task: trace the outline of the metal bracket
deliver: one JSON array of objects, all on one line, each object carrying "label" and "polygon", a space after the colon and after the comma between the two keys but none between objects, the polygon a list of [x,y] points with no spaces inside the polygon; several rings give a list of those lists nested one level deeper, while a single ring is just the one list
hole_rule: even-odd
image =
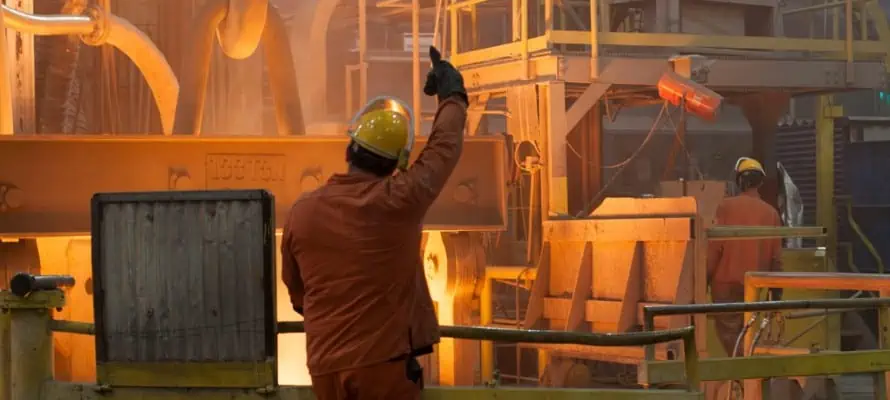
[{"label": "metal bracket", "polygon": [[7,290],[2,290],[0,293],[0,309],[7,311],[11,309],[53,309],[62,308],[65,304],[65,296],[63,292],[59,290],[51,290],[34,292],[25,297],[18,296]]}]

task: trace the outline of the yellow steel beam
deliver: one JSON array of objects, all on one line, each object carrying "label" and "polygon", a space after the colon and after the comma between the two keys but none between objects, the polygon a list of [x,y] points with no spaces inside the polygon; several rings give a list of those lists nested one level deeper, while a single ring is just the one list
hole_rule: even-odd
[{"label": "yellow steel beam", "polygon": [[[870,350],[866,351],[823,353],[799,355],[771,356],[759,356],[743,358],[712,358],[700,360],[700,380],[705,381],[721,381],[766,378],[831,375],[857,373],[872,373],[890,370],[890,350]],[[685,378],[683,361],[657,361],[640,364],[638,378],[640,383],[657,384],[683,382]]]},{"label": "yellow steel beam", "polygon": [[511,280],[535,280],[537,277],[537,268],[533,267],[517,266],[485,266],[485,273],[486,279]]},{"label": "yellow steel beam", "polygon": [[[611,32],[600,32],[597,36],[598,44],[603,45],[674,48],[677,47],[689,47],[773,51],[796,51],[822,53],[816,60],[847,60],[846,44],[844,40],[760,37],[683,34],[676,33],[666,34]],[[458,66],[478,64],[506,58],[520,58],[523,52],[523,43],[518,41],[452,55],[451,61]],[[528,52],[532,54],[550,49],[555,45],[562,44],[590,45],[590,32],[579,31],[553,30],[549,35],[545,34],[528,40]],[[879,55],[884,57],[890,52],[890,48],[881,41],[861,41],[853,41],[853,48],[856,59],[868,59],[867,55]],[[881,33],[881,24],[877,23],[877,28]],[[890,37],[890,26],[888,29],[888,37]]]},{"label": "yellow steel beam", "polygon": [[593,241],[665,241],[669,240],[684,241],[693,238],[689,218],[669,218],[627,219],[618,218],[611,220],[579,219],[575,220],[552,220],[543,222],[544,241],[584,242]]},{"label": "yellow steel beam", "polygon": [[[515,42],[454,54],[451,57],[451,62],[457,66],[483,63],[504,58],[521,58],[524,46],[520,40]],[[528,52],[533,53],[544,50],[548,48],[548,36],[541,36],[528,39]]]},{"label": "yellow steel beam", "polygon": [[[240,390],[161,389],[131,388],[116,387],[110,391],[104,391],[97,387],[89,385],[50,381],[46,383],[40,397],[41,400],[115,400],[148,398],[159,400],[197,399],[204,400],[311,400],[315,397],[310,387],[279,387],[264,393]],[[704,399],[703,394],[676,390],[631,390],[609,389],[566,389],[500,388],[458,388],[428,387],[423,391],[422,400],[490,400],[500,399],[523,400],[607,400],[681,400]]]},{"label": "yellow steel beam", "polygon": [[254,388],[265,387],[275,382],[274,360],[270,362],[201,362],[189,363],[171,362],[139,363],[123,362],[101,363],[97,365],[98,379],[100,383],[115,386],[152,387],[165,387],[244,388]]},{"label": "yellow steel beam", "polygon": [[890,287],[890,275],[882,274],[844,273],[789,272],[747,272],[745,279],[746,291],[755,291],[762,288],[772,288],[818,290],[843,290],[882,291]]},{"label": "yellow steel beam", "polygon": [[835,118],[843,117],[843,106],[835,105],[833,96],[822,95],[817,98],[816,107],[816,131],[815,135],[816,149],[815,159],[817,176],[816,189],[816,223],[825,227],[825,237],[820,242],[826,249],[828,258],[833,266],[836,261],[837,249],[837,222],[835,195],[835,123]]},{"label": "yellow steel beam", "polygon": [[[840,53],[835,56],[846,61],[845,44],[844,40],[793,38],[687,34],[675,33],[640,33],[618,32],[601,32],[598,36],[599,45],[655,47],[692,47],[749,50],[780,51],[800,51],[834,53]],[[561,44],[573,44],[586,45],[590,43],[590,36],[587,32],[554,30],[551,35],[551,42]],[[884,54],[888,53],[888,48],[880,41],[861,41],[853,41],[853,48],[855,53],[863,53]]]}]

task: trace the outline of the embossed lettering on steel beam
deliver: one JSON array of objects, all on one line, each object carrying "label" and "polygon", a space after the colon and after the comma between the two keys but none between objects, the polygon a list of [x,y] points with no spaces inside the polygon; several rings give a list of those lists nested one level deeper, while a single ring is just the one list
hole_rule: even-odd
[{"label": "embossed lettering on steel beam", "polygon": [[[230,138],[61,137],[45,136],[41,137],[7,137],[0,140],[0,187],[6,188],[0,195],[0,203],[9,204],[0,208],[0,235],[8,237],[28,237],[65,234],[84,234],[89,232],[90,198],[97,192],[222,189],[266,189],[275,195],[279,226],[291,204],[300,194],[318,187],[333,174],[345,170],[346,137]],[[432,230],[502,230],[505,226],[505,167],[506,151],[503,137],[475,137],[465,140],[462,158],[439,198],[427,215],[425,227]],[[425,145],[422,137],[415,149],[415,157]]]}]

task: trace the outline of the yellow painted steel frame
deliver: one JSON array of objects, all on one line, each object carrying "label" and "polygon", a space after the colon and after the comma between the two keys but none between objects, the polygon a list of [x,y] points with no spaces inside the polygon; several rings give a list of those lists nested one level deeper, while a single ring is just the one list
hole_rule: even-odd
[{"label": "yellow painted steel frame", "polygon": [[[96,400],[141,399],[169,400],[188,399],[211,400],[311,400],[316,398],[309,387],[279,387],[267,393],[260,391],[216,390],[184,390],[133,388],[115,388],[111,390],[89,385],[54,382],[45,383],[40,400]],[[648,400],[683,400],[704,399],[703,394],[674,390],[629,390],[607,389],[547,389],[525,388],[487,388],[483,387],[463,388],[428,387],[424,390],[422,398],[428,400],[491,400],[500,399],[523,400]]]},{"label": "yellow painted steel frame", "polygon": [[[773,288],[815,290],[857,290],[878,292],[881,297],[890,297],[890,275],[850,273],[808,273],[750,272],[746,274],[745,289],[745,302],[758,301],[763,290]],[[890,355],[884,353],[890,350],[890,310],[883,306],[878,313],[879,351],[873,355],[882,361],[870,361],[873,367],[881,367],[877,369],[865,370],[858,372],[871,372],[890,371],[890,365],[886,361]],[[847,362],[848,364],[838,364],[851,368],[866,368],[868,352],[853,352],[845,354],[846,360],[838,359],[833,362]],[[880,391],[876,394],[879,399],[890,399],[890,386],[886,385],[890,377],[890,372],[874,374],[875,385]],[[760,393],[762,384],[761,380],[747,380],[745,384],[745,393]],[[744,339],[744,348],[750,348],[754,340],[754,330],[749,330]],[[745,312],[744,320],[749,320],[752,314]],[[863,359],[856,358],[851,354],[862,354]],[[851,373],[856,371],[844,371]]]},{"label": "yellow painted steel frame", "polygon": [[834,125],[835,118],[843,117],[843,106],[833,105],[833,96],[820,96],[817,101],[816,108],[816,139],[817,197],[817,224],[826,228],[826,237],[820,244],[825,246],[830,266],[835,265],[837,252],[837,222],[835,198],[835,173],[834,162],[835,155],[834,146],[835,142]]},{"label": "yellow painted steel frame", "polygon": [[[483,287],[479,298],[480,306],[480,325],[485,326],[489,326],[493,325],[493,313],[492,290],[493,281],[498,280],[535,280],[537,277],[537,268],[486,266],[483,281]],[[480,366],[482,382],[488,382],[492,380],[494,368],[494,346],[492,341],[480,341]],[[544,352],[539,352],[539,374],[543,373],[543,369],[546,365],[546,357]]]},{"label": "yellow painted steel frame", "polygon": [[[8,351],[0,364],[4,365],[2,388],[11,388],[11,395],[3,397],[13,400],[120,399],[140,398],[171,399],[199,398],[203,400],[220,399],[313,399],[311,389],[306,387],[279,387],[272,385],[244,387],[256,383],[259,370],[249,371],[234,363],[235,368],[209,368],[203,363],[183,363],[175,373],[189,375],[190,388],[172,388],[167,385],[181,378],[171,375],[172,371],[156,371],[150,376],[144,365],[135,365],[142,369],[132,374],[132,367],[122,363],[121,369],[130,368],[129,384],[77,384],[52,381],[52,329],[67,329],[70,333],[94,333],[91,324],[53,321],[47,309],[63,307],[65,294],[58,290],[42,292],[35,292],[23,299],[5,291],[0,291],[0,308],[13,317],[2,320],[11,322],[11,329],[0,330],[10,345],[1,346]],[[430,388],[424,392],[424,399],[495,399],[500,398],[525,399],[704,399],[698,388],[698,357],[689,357],[686,361],[687,390],[652,391],[597,389],[593,390],[502,388]],[[443,336],[466,339],[529,340],[541,340],[556,343],[568,342],[609,345],[639,344],[682,338],[687,353],[696,354],[692,327],[658,333],[644,333],[619,336],[561,333],[555,335],[544,332],[488,329],[465,327],[443,327]],[[302,323],[282,323],[278,332],[303,332]],[[242,382],[242,388],[236,388],[233,382]]]},{"label": "yellow painted steel frame", "polygon": [[[851,63],[856,59],[866,59],[878,56],[884,59],[890,59],[890,26],[883,11],[876,0],[865,1],[862,8],[875,26],[881,40],[875,41],[863,40],[855,41],[849,34],[847,40],[741,36],[669,33],[610,32],[607,25],[597,17],[608,18],[607,2],[590,0],[590,31],[553,30],[552,19],[546,18],[547,22],[543,36],[528,39],[527,24],[520,25],[522,34],[511,43],[461,53],[458,44],[457,22],[459,10],[486,2],[473,0],[453,2],[449,7],[452,24],[450,52],[452,62],[460,67],[503,58],[519,58],[527,62],[530,53],[553,48],[554,45],[572,44],[579,45],[593,45],[592,58],[597,58],[600,45],[666,48],[691,47],[748,50],[779,51],[794,51],[822,53],[825,59],[843,60]],[[513,7],[515,21],[528,21],[527,8]],[[548,1],[549,8],[545,6],[545,12],[552,12],[552,1]],[[596,73],[596,68],[591,68],[592,75]]]}]

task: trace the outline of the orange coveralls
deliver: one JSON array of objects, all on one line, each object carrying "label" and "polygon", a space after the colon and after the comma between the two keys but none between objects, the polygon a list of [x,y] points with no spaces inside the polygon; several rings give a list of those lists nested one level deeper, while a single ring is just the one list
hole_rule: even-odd
[{"label": "orange coveralls", "polygon": [[[708,252],[708,277],[713,302],[718,303],[739,302],[744,301],[744,274],[749,271],[779,271],[781,267],[781,239],[772,239],[721,240],[710,242]],[[736,226],[782,226],[781,221],[777,211],[759,197],[757,190],[753,189],[736,196],[723,199],[716,212],[716,224]],[[742,314],[716,314],[714,318],[718,335],[728,356],[732,353],[736,340],[744,325]]]},{"label": "orange coveralls", "polygon": [[294,308],[301,309],[305,319],[308,365],[316,397],[320,400],[339,399],[416,399],[420,397],[422,381],[415,382],[408,378],[406,365],[416,356],[429,353],[440,338],[438,323],[423,270],[420,250],[423,220],[428,209],[438,196],[457,163],[461,154],[467,105],[455,96],[440,102],[427,144],[415,162],[408,170],[389,177],[380,177],[360,172],[333,175],[324,186],[303,196],[295,202],[285,222],[282,245],[282,278],[287,286]]}]

